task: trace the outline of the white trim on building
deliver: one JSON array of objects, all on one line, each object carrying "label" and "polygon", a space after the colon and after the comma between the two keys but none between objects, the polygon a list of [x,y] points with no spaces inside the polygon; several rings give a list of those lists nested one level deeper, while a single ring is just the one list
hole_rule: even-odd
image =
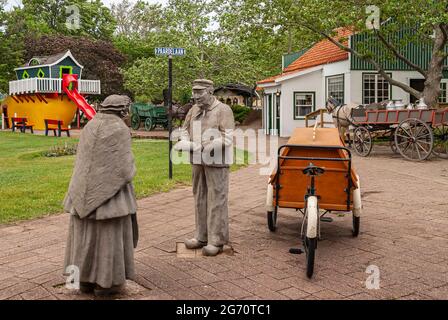
[{"label": "white trim on building", "polygon": [[[411,100],[410,94],[397,87],[386,84],[389,88],[385,89],[380,87],[383,83],[378,77],[376,72],[371,70],[350,70],[350,64],[349,59],[315,67],[275,78],[272,82],[257,85],[264,90],[263,97],[263,124],[266,134],[288,137],[296,127],[305,127],[304,117],[294,117],[294,93],[312,93],[314,97],[313,111],[318,109],[325,108],[325,102],[327,98],[327,81],[328,77],[343,76],[343,89],[344,103],[351,103],[366,104],[368,99],[364,99],[366,88],[363,88],[363,74],[365,79],[367,75],[376,75],[371,79],[375,79],[375,86],[374,91],[375,103],[386,98],[396,100],[401,100],[407,105]],[[385,71],[392,76],[392,78],[410,85],[411,79],[423,79],[421,75],[415,71]],[[278,114],[274,104],[276,95],[280,95],[279,119],[275,118]],[[324,121],[328,122],[332,122],[332,117],[326,113]],[[448,79],[442,79],[442,83],[448,83]],[[273,102],[269,105],[269,99],[270,95]],[[371,98],[370,102],[374,102]]]}]

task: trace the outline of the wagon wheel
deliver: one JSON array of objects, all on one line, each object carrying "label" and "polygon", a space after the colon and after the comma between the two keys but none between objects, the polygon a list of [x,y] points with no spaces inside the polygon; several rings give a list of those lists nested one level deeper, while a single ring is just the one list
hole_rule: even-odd
[{"label": "wagon wheel", "polygon": [[131,125],[132,129],[137,130],[139,129],[141,120],[139,115],[135,113],[133,115],[132,113],[131,120]]},{"label": "wagon wheel", "polygon": [[277,215],[277,206],[275,206],[273,212],[269,211],[268,210],[267,215],[268,227],[271,232],[275,232],[276,231]]},{"label": "wagon wheel", "polygon": [[436,127],[433,131],[434,139],[433,153],[437,156],[446,159],[448,159],[448,126],[446,125],[441,125]]},{"label": "wagon wheel", "polygon": [[395,131],[394,135],[396,147],[401,155],[405,158],[412,161],[421,161],[427,159],[431,154],[433,147],[433,133],[431,128],[424,122],[418,119],[406,119],[401,122]]},{"label": "wagon wheel", "polygon": [[354,132],[353,145],[355,152],[359,155],[363,157],[365,157],[369,155],[371,151],[373,146],[372,137],[370,133],[366,127],[361,126],[356,128]]},{"label": "wagon wheel", "polygon": [[154,129],[155,125],[153,122],[152,117],[147,117],[145,121],[145,129],[146,131],[150,131]]}]

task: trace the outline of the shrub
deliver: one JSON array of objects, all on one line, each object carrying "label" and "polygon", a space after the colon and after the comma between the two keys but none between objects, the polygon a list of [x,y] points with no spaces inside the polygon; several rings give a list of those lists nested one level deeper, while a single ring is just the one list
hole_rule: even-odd
[{"label": "shrub", "polygon": [[241,123],[244,121],[251,110],[251,108],[241,105],[232,105],[231,108],[234,114],[235,121]]},{"label": "shrub", "polygon": [[58,157],[62,156],[75,155],[77,150],[77,144],[69,144],[65,143],[64,145],[59,145],[51,147],[51,149],[47,151],[43,152],[43,155],[47,157]]}]

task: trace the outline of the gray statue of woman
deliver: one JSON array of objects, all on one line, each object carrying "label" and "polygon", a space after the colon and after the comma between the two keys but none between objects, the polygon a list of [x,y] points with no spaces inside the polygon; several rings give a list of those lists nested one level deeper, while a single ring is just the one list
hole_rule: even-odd
[{"label": "gray statue of woman", "polygon": [[64,210],[70,214],[69,232],[65,257],[65,271],[71,268],[79,271],[80,290],[85,293],[94,292],[95,296],[118,293],[123,287],[127,279],[134,279],[134,249],[137,245],[138,231],[136,216],[137,206],[132,181],[136,171],[133,155],[131,151],[131,138],[130,131],[122,119],[125,115],[131,101],[127,96],[112,95],[106,98],[101,105],[99,112],[83,129],[80,136],[74,170],[64,202]]},{"label": "gray statue of woman", "polygon": [[[198,79],[193,82],[193,98],[195,103],[188,113],[185,120],[180,141],[174,146],[174,150],[192,152],[192,173],[193,191],[195,202],[195,212],[196,230],[194,238],[185,241],[185,246],[190,249],[202,248],[203,254],[209,256],[215,256],[223,250],[223,246],[229,242],[228,210],[229,166],[233,158],[233,146],[232,135],[234,127],[234,119],[232,110],[229,106],[219,101],[213,94],[213,82],[205,79]],[[199,160],[195,155],[199,154]],[[214,135],[213,139],[209,138]]]}]

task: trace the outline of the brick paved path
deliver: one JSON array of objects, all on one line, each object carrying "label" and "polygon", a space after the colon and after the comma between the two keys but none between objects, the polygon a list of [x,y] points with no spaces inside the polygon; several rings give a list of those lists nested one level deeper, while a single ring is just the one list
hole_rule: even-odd
[{"label": "brick paved path", "polygon": [[[136,254],[136,265],[138,276],[135,281],[128,281],[126,292],[116,298],[131,299],[395,299],[448,299],[448,161],[435,159],[422,163],[411,163],[391,154],[386,148],[383,153],[377,152],[370,158],[355,158],[355,166],[362,178],[364,206],[360,238],[351,238],[351,216],[341,217],[334,215],[334,223],[323,223],[322,230],[323,239],[318,246],[314,279],[308,280],[305,275],[305,256],[288,254],[288,248],[298,245],[301,217],[291,210],[279,210],[278,232],[272,234],[267,230],[264,203],[267,177],[258,175],[258,166],[251,166],[232,173],[230,192],[230,231],[234,254],[215,257],[178,258],[176,254],[176,243],[192,235],[194,228],[192,188],[185,188],[139,200],[140,243]],[[92,299],[92,297],[65,288],[61,270],[69,216],[62,214],[31,221],[0,227],[0,299]],[[373,263],[380,268],[380,290],[365,289],[366,268]]]}]

